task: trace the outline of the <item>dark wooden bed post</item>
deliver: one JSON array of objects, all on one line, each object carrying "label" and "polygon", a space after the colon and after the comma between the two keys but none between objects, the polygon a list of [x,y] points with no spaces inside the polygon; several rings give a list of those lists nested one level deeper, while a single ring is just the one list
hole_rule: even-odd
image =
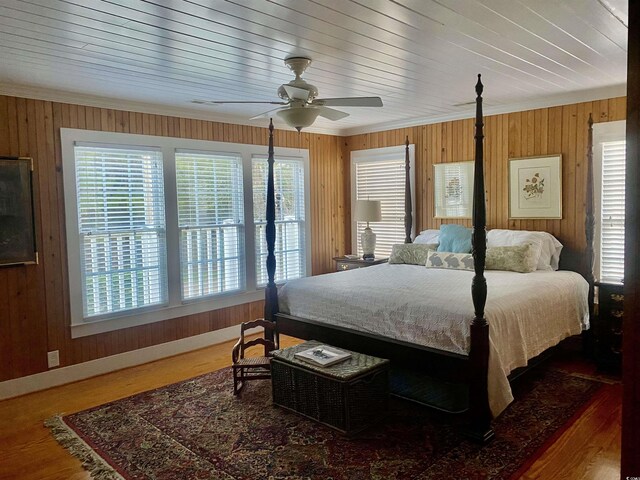
[{"label": "dark wooden bed post", "polygon": [[485,442],[489,441],[494,435],[491,425],[492,416],[489,405],[488,396],[489,327],[484,315],[484,311],[487,295],[487,284],[484,275],[486,251],[486,211],[484,187],[483,156],[483,120],[482,97],[483,87],[479,73],[476,88],[475,158],[474,182],[472,249],[475,273],[472,283],[471,290],[475,316],[470,328],[470,350],[469,357],[471,370],[470,375],[469,408],[470,424],[466,433],[476,441]]},{"label": "dark wooden bed post", "polygon": [[594,239],[595,225],[594,202],[593,155],[593,120],[592,115],[590,112],[588,123],[587,158],[587,178],[585,206],[586,213],[585,224],[586,250],[585,248],[586,263],[585,276],[589,286],[589,295],[588,299],[589,311],[591,317],[594,312],[594,284],[595,280],[593,271],[594,265]]},{"label": "dark wooden bed post", "polygon": [[[266,320],[275,321],[274,315],[278,312],[278,300],[277,287],[275,283],[276,260],[274,253],[276,232],[275,221],[275,200],[274,177],[274,157],[273,136],[274,126],[270,119],[269,132],[268,161],[267,198],[266,205],[266,227],[267,257],[266,264],[268,276],[268,282],[265,291],[265,305],[264,316]],[[273,340],[273,333],[265,331],[265,337],[270,340]]]},{"label": "dark wooden bed post", "polygon": [[405,145],[405,215],[404,219],[405,231],[405,244],[412,243],[411,235],[412,225],[412,201],[410,175],[410,164],[409,139],[407,135]]}]

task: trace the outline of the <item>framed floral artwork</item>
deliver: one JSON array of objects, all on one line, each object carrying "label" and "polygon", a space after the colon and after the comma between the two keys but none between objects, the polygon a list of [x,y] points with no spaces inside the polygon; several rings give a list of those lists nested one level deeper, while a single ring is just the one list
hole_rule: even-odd
[{"label": "framed floral artwork", "polygon": [[547,156],[509,159],[509,217],[513,219],[562,219],[562,158],[560,154]]},{"label": "framed floral artwork", "polygon": [[472,218],[474,164],[473,160],[465,162],[456,162],[437,164],[434,165],[434,192],[435,218]]}]

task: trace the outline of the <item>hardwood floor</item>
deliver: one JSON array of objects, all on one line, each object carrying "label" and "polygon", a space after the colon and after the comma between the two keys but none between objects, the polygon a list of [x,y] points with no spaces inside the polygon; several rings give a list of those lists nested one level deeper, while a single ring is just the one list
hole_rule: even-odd
[{"label": "hardwood floor", "polygon": [[[60,447],[42,424],[45,419],[57,413],[71,413],[218,369],[229,365],[232,341],[207,348],[59,387],[0,402],[0,479],[41,480],[77,480],[90,478],[79,462]],[[598,480],[618,480],[620,473],[620,440],[622,388],[618,382],[604,386],[584,412],[542,455],[521,478],[527,480],[559,480],[563,479]],[[564,368],[588,375],[593,374],[593,369],[588,363],[568,353],[554,361]],[[298,342],[294,339],[282,337],[281,346],[289,346]]]}]

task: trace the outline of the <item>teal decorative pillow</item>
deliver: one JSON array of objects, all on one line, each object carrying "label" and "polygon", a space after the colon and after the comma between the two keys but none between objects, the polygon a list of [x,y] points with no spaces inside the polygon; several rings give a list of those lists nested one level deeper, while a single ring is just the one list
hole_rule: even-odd
[{"label": "teal decorative pillow", "polygon": [[427,257],[426,267],[431,268],[453,269],[470,270],[474,270],[474,265],[473,256],[469,253],[442,252],[430,250]]},{"label": "teal decorative pillow", "polygon": [[471,239],[471,229],[460,225],[452,224],[448,224],[444,225],[441,225],[440,230],[438,252],[470,253],[472,248]]},{"label": "teal decorative pillow", "polygon": [[486,254],[485,268],[488,270],[503,270],[524,273],[534,272],[537,268],[539,254],[536,250],[535,246],[531,244],[524,244],[520,245],[492,247],[487,249]]},{"label": "teal decorative pillow", "polygon": [[391,254],[388,263],[393,264],[400,264],[425,265],[428,257],[429,250],[436,250],[438,243],[434,244],[399,244],[393,245]]}]

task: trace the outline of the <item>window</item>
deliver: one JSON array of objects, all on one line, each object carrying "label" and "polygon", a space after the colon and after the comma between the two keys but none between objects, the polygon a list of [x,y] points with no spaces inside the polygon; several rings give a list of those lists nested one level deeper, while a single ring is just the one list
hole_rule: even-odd
[{"label": "window", "polygon": [[244,288],[244,266],[242,261],[244,249],[244,228],[242,166],[242,159],[239,155],[217,154],[183,151],[176,151],[176,173],[182,292],[182,299],[190,299],[232,291],[237,291]]},{"label": "window", "polygon": [[[274,252],[276,259],[276,267],[275,280],[278,283],[301,277],[306,276],[304,170],[303,163],[299,160],[275,158],[274,167],[276,242]],[[258,286],[264,286],[268,282],[266,267],[267,248],[266,239],[266,200],[268,165],[266,157],[258,157],[253,159],[253,195],[256,254],[256,277]]]},{"label": "window", "polygon": [[[393,244],[404,243],[405,235],[404,219],[405,211],[405,146],[356,151],[352,152],[351,160],[352,184],[352,212],[355,210],[355,200],[379,200],[381,205],[382,222],[370,222],[370,227],[376,235],[375,257],[390,255]],[[362,256],[361,235],[366,226],[366,222],[354,222],[352,230],[352,250]],[[410,145],[410,165],[412,200],[414,207],[414,145]]]},{"label": "window", "polygon": [[600,281],[619,283],[624,279],[625,192],[625,170],[626,156],[625,121],[594,124],[594,169],[596,184],[596,203],[597,241],[596,276]]},{"label": "window", "polygon": [[162,160],[162,153],[156,150],[80,145],[75,147],[77,212],[82,271],[83,313],[86,318],[166,303],[167,292],[164,199]]},{"label": "window", "polygon": [[[64,178],[71,320],[71,334],[74,338],[198,313],[264,299],[263,287],[267,282],[265,229],[267,146],[237,144],[62,128],[61,132]],[[310,271],[308,178],[308,150],[276,148],[275,176],[277,200],[276,280],[280,282],[306,275]]]}]

